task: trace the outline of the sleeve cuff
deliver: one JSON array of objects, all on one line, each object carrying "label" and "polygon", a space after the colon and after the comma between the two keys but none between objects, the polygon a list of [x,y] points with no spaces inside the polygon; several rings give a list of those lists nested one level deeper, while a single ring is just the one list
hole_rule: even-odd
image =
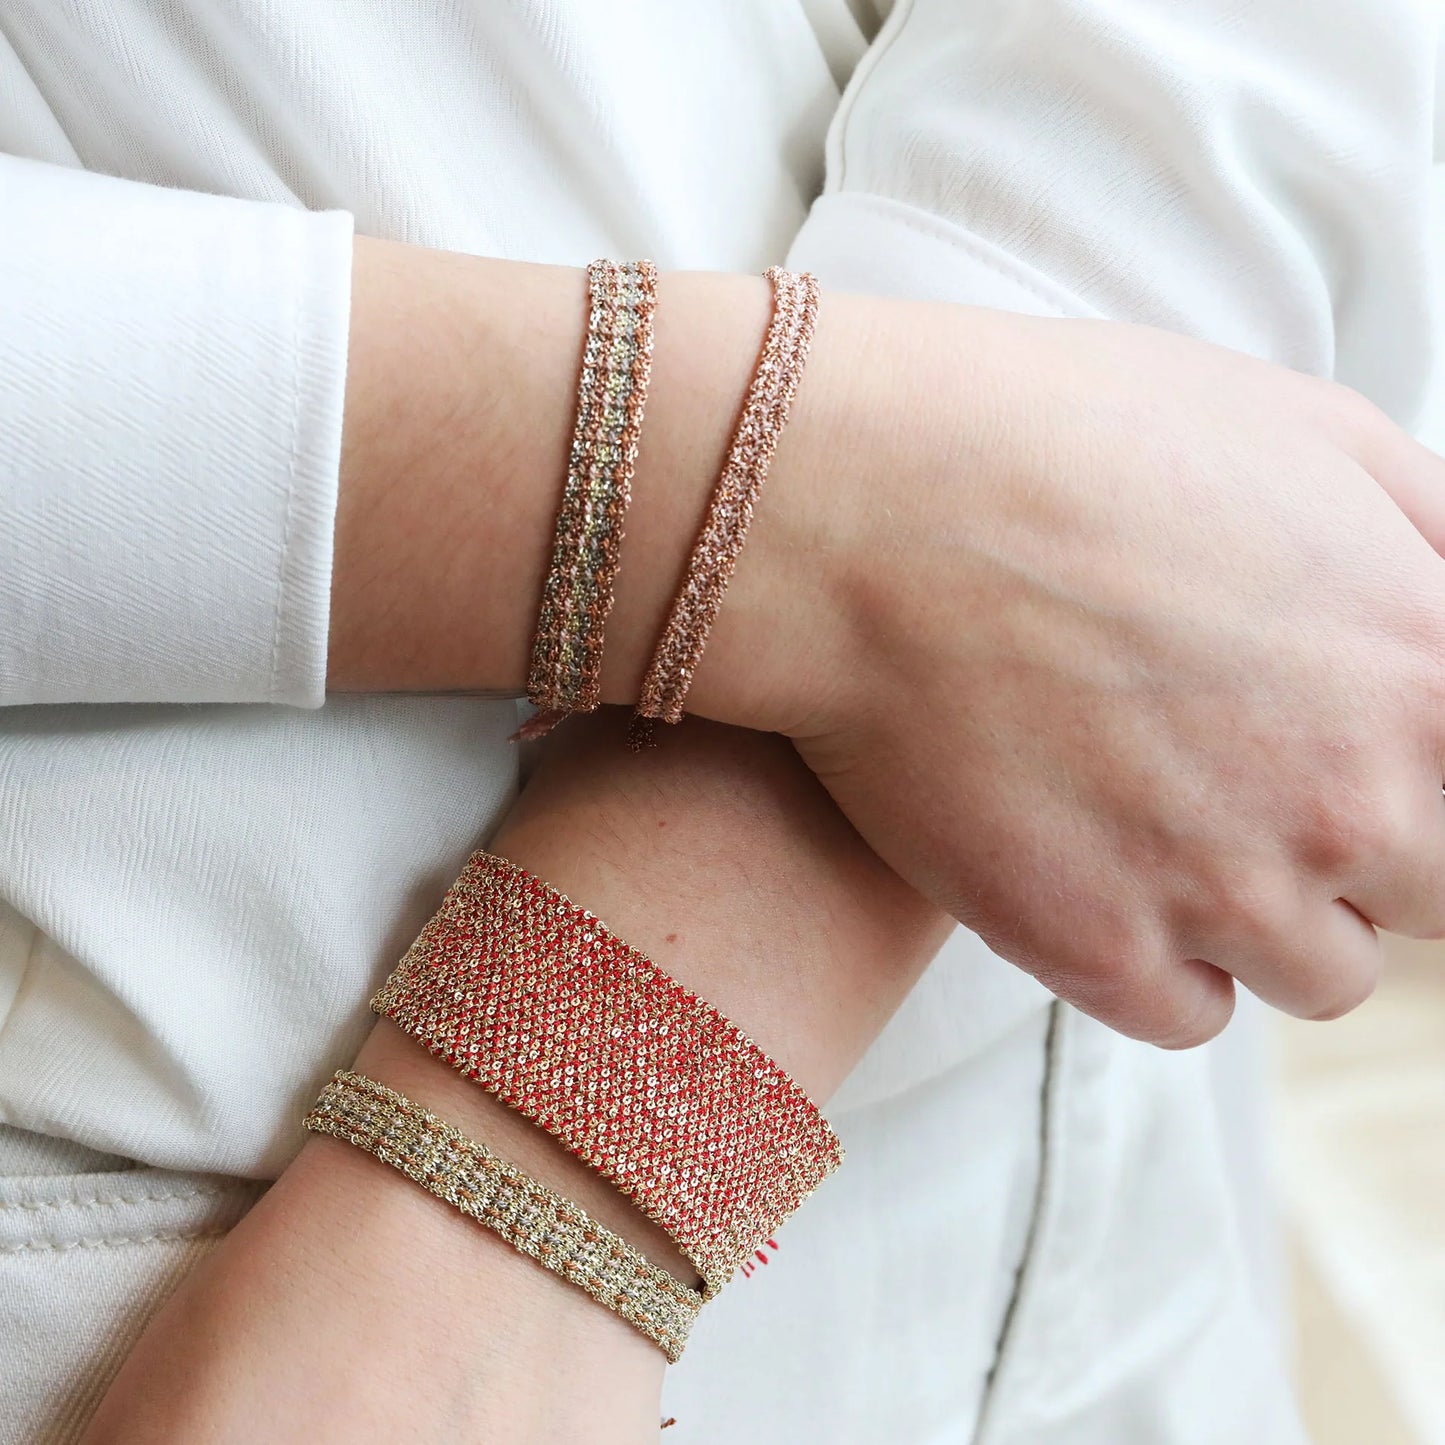
[{"label": "sleeve cuff", "polygon": [[81,702],[274,702],[316,708],[324,699],[332,551],[350,307],[352,217],[162,188],[0,156],[0,501],[0,705]]}]

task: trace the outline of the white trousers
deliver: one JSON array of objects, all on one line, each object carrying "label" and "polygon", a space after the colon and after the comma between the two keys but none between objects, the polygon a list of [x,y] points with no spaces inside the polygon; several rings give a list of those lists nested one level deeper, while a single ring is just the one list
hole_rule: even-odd
[{"label": "white trousers", "polygon": [[[1065,1006],[1034,1008],[955,1068],[881,1100],[861,1098],[835,1115],[849,1161],[778,1235],[778,1247],[705,1311],[684,1362],[669,1372],[664,1408],[678,1419],[674,1445],[1293,1445],[1304,1440],[1283,1370],[1269,1267],[1261,1252],[1267,1206],[1244,1121],[1260,1109],[1248,1015],[1215,1046],[1176,1056],[1121,1040]],[[137,1332],[177,1280],[245,1212],[261,1185],[143,1167],[8,1128],[0,1136],[0,1445],[57,1445],[75,1439]]]}]

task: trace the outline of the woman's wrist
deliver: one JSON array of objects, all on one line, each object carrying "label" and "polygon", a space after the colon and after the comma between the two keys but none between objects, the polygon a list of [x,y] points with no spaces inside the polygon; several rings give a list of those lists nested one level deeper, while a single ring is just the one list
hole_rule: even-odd
[{"label": "woman's wrist", "polygon": [[[334,558],[329,684],[335,690],[522,692],[569,451],[587,306],[585,273],[580,269],[495,261],[364,239],[356,242],[350,355]],[[760,278],[674,273],[663,279],[657,317],[654,371],[604,675],[611,696],[632,700],[715,477],[767,318],[767,286]]]},{"label": "woman's wrist", "polygon": [[[605,1308],[370,1154],[335,1139],[312,1135],[281,1177],[215,1254],[201,1264],[152,1323],[112,1388],[86,1439],[88,1445],[121,1445],[154,1440],[210,1440],[227,1445],[268,1438],[338,1445],[361,1438],[431,1440],[457,1438],[526,1442],[571,1439],[634,1445],[655,1435],[664,1362],[657,1348]],[[364,1048],[359,1062],[493,1139],[497,1134],[477,1099],[449,1095],[448,1083],[481,1096],[445,1066],[407,1045],[395,1066],[385,1038]]]},{"label": "woman's wrist", "polygon": [[[405,1095],[575,1204],[677,1278],[690,1285],[698,1283],[696,1271],[661,1228],[640,1212],[613,1186],[544,1131],[425,1050],[387,1019],[380,1019],[357,1057],[354,1068]],[[594,1310],[598,1307],[579,1295],[580,1304]]]},{"label": "woman's wrist", "polygon": [[[356,242],[350,360],[335,542],[328,686],[333,690],[522,693],[570,444],[586,304],[586,274],[579,269],[497,261],[363,239]],[[857,410],[842,393],[856,387],[868,305],[855,298],[824,298],[814,351],[752,530],[695,683],[690,711],[761,730],[805,729],[848,670],[830,631],[842,486],[853,474],[837,463],[859,432]],[[633,703],[723,462],[769,318],[769,286],[760,276],[668,272],[660,279],[652,376],[602,674],[604,701]]]},{"label": "woman's wrist", "polygon": [[[490,848],[558,889],[597,918],[604,930],[652,959],[662,972],[715,1007],[817,1102],[827,1101],[945,936],[949,923],[883,867],[840,817],[785,740],[689,721],[643,761],[621,766],[625,714],[609,709],[574,724],[553,744]],[[448,1064],[389,1020],[372,1030],[356,1069],[401,1092],[578,1205],[680,1281],[697,1284],[695,1269],[669,1237],[592,1164],[584,1163],[554,1136],[465,1076],[465,1052]],[[439,946],[474,959],[465,932],[491,875],[468,870],[463,911],[440,914]],[[418,1012],[393,1015],[418,1026],[439,1049],[453,1034],[424,1001]],[[439,1000],[468,985],[447,975],[437,987]],[[549,1126],[566,1136],[560,1104]],[[535,1086],[512,1077],[512,1086],[523,1097]],[[554,932],[552,946],[568,957],[564,935]],[[530,1025],[509,1023],[499,1031],[524,1034]],[[433,926],[417,944],[426,960]],[[556,1046],[575,1036],[559,1023]],[[397,1001],[382,993],[389,1014]]]},{"label": "woman's wrist", "polygon": [[[186,1438],[218,1441],[480,1438],[520,1442],[570,1440],[626,1445],[656,1436],[663,1354],[617,1316],[386,1164],[337,1138],[313,1137],[267,1195],[154,1320],[108,1396],[88,1445]],[[573,723],[547,756],[492,846],[563,888],[740,1025],[814,1097],[825,1101],[883,1024],[942,939],[948,923],[877,862],[782,739],[687,722],[638,765],[618,766],[626,715],[613,710]],[[545,1134],[388,1024],[377,1027],[355,1062],[579,1205],[666,1268],[673,1247],[624,1196]]]}]

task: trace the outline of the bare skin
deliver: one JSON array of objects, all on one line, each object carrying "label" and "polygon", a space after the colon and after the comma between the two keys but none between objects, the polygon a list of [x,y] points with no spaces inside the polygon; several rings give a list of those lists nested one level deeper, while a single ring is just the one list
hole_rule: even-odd
[{"label": "bare skin", "polygon": [[[813,362],[751,542],[691,700],[700,714],[786,734],[862,835],[846,830],[779,740],[690,728],[641,764],[619,752],[615,723],[576,723],[497,846],[575,894],[746,1026],[822,1098],[836,1085],[935,950],[945,923],[869,851],[1058,992],[1121,1029],[1168,1045],[1201,1041],[1227,1019],[1235,977],[1294,1013],[1337,1013],[1368,990],[1375,966],[1372,922],[1423,935],[1439,933],[1441,685],[1431,664],[1445,635],[1432,498],[1442,467],[1349,392],[1144,328],[1032,321],[964,308],[828,297]],[[655,1429],[660,1357],[603,1311],[354,1150],[315,1139],[266,1199],[161,1313],[106,1399],[92,1441],[386,1438],[642,1439]],[[337,688],[516,691],[520,686],[570,416],[581,276],[361,242],[333,615],[332,680]],[[665,278],[655,386],[605,684],[610,699],[631,698],[723,447],[766,311],[760,282],[728,277]],[[359,1061],[557,1184],[680,1273],[672,1247],[584,1169],[383,1026]]]},{"label": "bare skin", "polygon": [[[1178,336],[1122,324],[1038,320],[960,306],[825,295],[815,348],[750,540],[689,700],[693,712],[737,726],[785,732],[866,841],[915,887],[1070,1002],[1127,1033],[1173,1047],[1202,1042],[1229,1018],[1235,979],[1291,1014],[1334,1017],[1370,992],[1379,966],[1373,924],[1422,938],[1445,934],[1445,822],[1440,789],[1445,753],[1445,569],[1431,544],[1445,542],[1445,465],[1349,390]],[[583,289],[581,273],[360,241],[333,606],[331,684],[342,689],[520,690],[570,424]],[[766,285],[755,278],[671,273],[662,279],[655,372],[603,684],[608,700],[630,702],[714,476],[766,318]]]},{"label": "bare skin", "polygon": [[[569,1440],[621,1445],[656,1438],[662,1354],[602,1308],[363,1152],[328,1138],[311,1138],[280,1180],[157,1316],[116,1380],[86,1438],[89,1445],[153,1442],[311,1442],[486,1440],[518,1445]],[[829,1097],[902,999],[948,932],[949,921],[887,870],[855,834],[781,739],[688,722],[638,768],[615,769],[625,718],[610,715],[572,724],[493,845],[596,909],[618,931],[741,1024],[819,1100]],[[364,1046],[357,1066],[409,1094],[571,1197],[683,1279],[691,1270],[666,1237],[609,1185],[540,1132],[383,1021]],[[807,1207],[826,1208],[827,1184]]]}]

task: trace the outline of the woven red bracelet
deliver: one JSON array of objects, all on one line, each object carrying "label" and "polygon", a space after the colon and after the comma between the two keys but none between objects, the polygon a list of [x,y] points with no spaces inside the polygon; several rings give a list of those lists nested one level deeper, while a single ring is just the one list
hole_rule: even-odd
[{"label": "woven red bracelet", "polygon": [[475,852],[439,908],[370,1005],[483,1087],[564,1142],[571,1151],[608,1179],[667,1231],[698,1270],[710,1298],[842,1160],[842,1147],[814,1104],[789,1076],[729,1021],[557,891],[506,859]]}]

